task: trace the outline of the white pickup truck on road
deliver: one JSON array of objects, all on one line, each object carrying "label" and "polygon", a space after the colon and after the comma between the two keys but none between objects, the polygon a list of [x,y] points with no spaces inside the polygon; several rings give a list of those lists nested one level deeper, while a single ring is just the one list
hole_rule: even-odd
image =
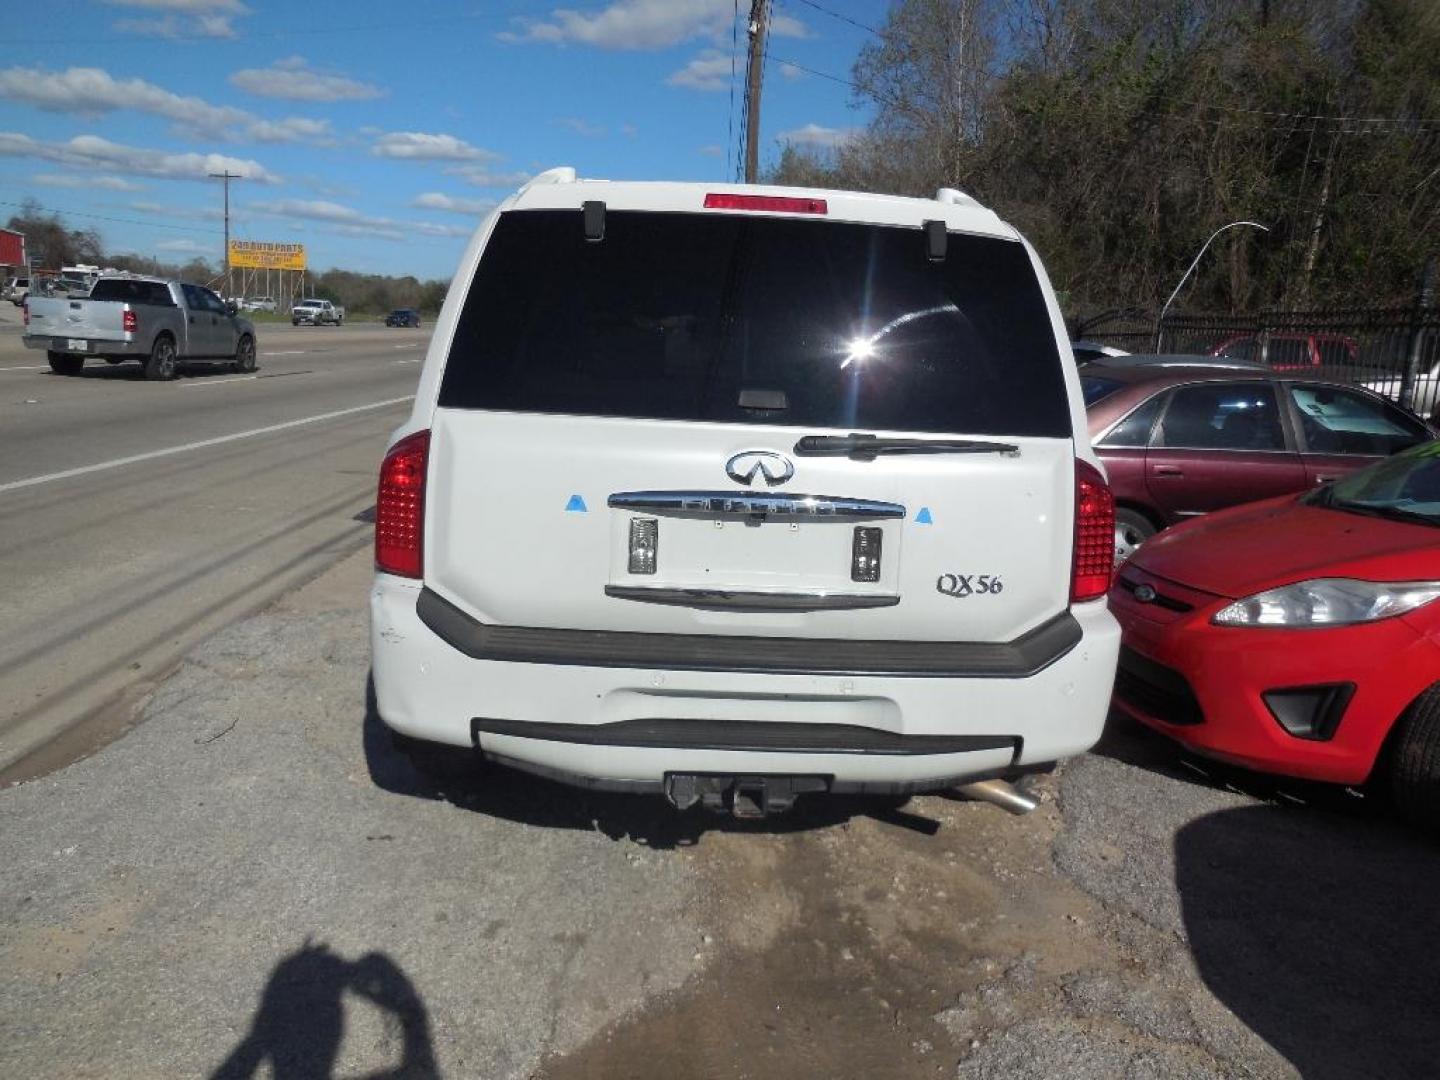
[{"label": "white pickup truck on road", "polygon": [[342,324],[345,313],[344,308],[327,300],[317,299],[304,299],[292,307],[292,325],[297,326],[306,323],[317,325],[330,324],[338,326]]},{"label": "white pickup truck on road", "polygon": [[147,380],[171,380],[189,360],[229,361],[237,372],[252,372],[257,365],[254,324],[231,311],[212,290],[186,283],[134,277],[101,277],[87,298],[30,296],[26,306],[24,343],[28,348],[45,350],[51,369],[59,375],[78,375],[88,356],[116,365],[130,358],[141,361]]}]

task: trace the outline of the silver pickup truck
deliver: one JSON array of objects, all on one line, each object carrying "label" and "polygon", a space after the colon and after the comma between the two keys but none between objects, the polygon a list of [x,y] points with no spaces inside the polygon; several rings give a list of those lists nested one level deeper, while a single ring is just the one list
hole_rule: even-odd
[{"label": "silver pickup truck", "polygon": [[345,313],[345,308],[327,300],[311,298],[302,300],[294,305],[291,313],[293,325],[310,324],[318,326],[328,324],[338,326],[342,325]]},{"label": "silver pickup truck", "polygon": [[87,298],[43,298],[32,295],[26,304],[25,346],[46,351],[51,370],[60,375],[77,375],[89,356],[115,365],[131,358],[141,361],[147,380],[171,380],[188,361],[228,361],[237,372],[252,372],[256,366],[256,339],[252,322],[235,314],[212,290],[186,283],[134,277],[101,277]]}]

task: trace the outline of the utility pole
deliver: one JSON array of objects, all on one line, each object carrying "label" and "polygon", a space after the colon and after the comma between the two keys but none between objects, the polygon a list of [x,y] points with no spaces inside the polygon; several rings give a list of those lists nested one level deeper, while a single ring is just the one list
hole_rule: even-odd
[{"label": "utility pole", "polygon": [[219,174],[208,174],[209,178],[222,180],[224,191],[224,265],[225,293],[227,297],[233,295],[233,291],[230,274],[231,271],[229,253],[230,214],[229,205],[229,184],[232,179],[244,179],[242,174],[231,174],[226,170]]},{"label": "utility pole", "polygon": [[760,107],[766,34],[768,29],[769,0],[752,0],[749,27],[749,43],[746,100],[746,121],[745,182],[753,184],[758,181],[758,155],[760,128]]}]

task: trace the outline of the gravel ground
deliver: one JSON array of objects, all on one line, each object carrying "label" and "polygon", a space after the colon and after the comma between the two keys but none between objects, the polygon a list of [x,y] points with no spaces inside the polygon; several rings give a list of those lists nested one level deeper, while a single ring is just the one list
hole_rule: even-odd
[{"label": "gravel ground", "polygon": [[951,798],[815,801],[761,825],[672,811],[658,800],[584,794],[501,771],[445,793],[430,789],[393,753],[367,703],[363,555],[197,650],[161,688],[136,730],[90,759],[0,795],[0,1077],[266,1076],[629,1077],[1411,1077],[1433,1074],[1440,1056],[1435,931],[1440,924],[1440,861],[1434,844],[1402,830],[1360,799],[1285,790],[1233,775],[1197,776],[1160,740],[1118,727],[1097,750],[1033,784],[1043,806],[1024,819]]}]

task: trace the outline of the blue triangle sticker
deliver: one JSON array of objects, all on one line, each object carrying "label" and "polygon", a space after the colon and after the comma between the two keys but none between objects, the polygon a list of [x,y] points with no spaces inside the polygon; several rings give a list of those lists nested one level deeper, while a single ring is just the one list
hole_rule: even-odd
[{"label": "blue triangle sticker", "polygon": [[588,513],[588,509],[582,496],[578,494],[573,494],[570,498],[565,508],[566,512]]},{"label": "blue triangle sticker", "polygon": [[933,519],[929,507],[922,507],[916,515],[915,520],[916,524],[921,524],[928,525],[933,524]]}]

